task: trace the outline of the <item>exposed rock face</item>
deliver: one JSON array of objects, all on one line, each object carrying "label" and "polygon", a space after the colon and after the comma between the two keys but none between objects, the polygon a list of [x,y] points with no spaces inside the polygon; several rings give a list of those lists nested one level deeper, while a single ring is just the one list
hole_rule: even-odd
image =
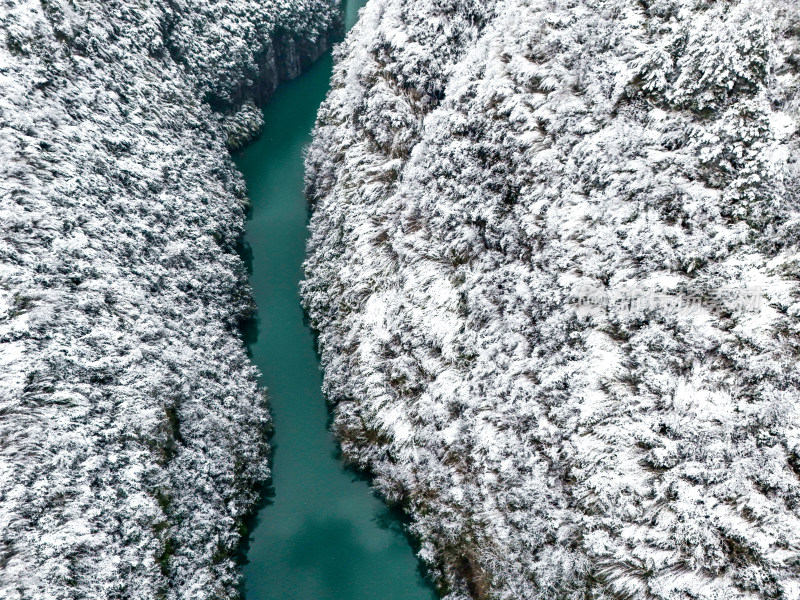
[{"label": "exposed rock face", "polygon": [[800,107],[800,16],[795,2],[675,0],[507,0],[502,2],[373,0],[339,51],[332,91],[322,108],[308,162],[308,193],[314,206],[304,299],[320,341],[327,393],[335,406],[335,426],[348,459],[374,473],[379,490],[410,513],[426,559],[449,599],[689,599],[800,598],[800,405],[798,359],[800,320],[798,119]]},{"label": "exposed rock face", "polygon": [[340,28],[337,4],[331,0],[285,2],[173,0],[148,2],[40,0],[4,0],[0,5],[0,597],[5,599],[118,598],[227,598],[236,596],[237,574],[234,559],[244,517],[256,499],[255,487],[267,477],[269,415],[236,326],[252,310],[244,267],[235,250],[243,228],[245,190],[226,150],[254,134],[262,122],[254,104],[266,100],[280,80],[294,75],[328,46],[331,35]]}]

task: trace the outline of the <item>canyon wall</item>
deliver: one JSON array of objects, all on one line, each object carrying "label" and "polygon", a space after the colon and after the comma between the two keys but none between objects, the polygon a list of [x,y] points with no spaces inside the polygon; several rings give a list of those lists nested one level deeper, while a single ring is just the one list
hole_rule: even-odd
[{"label": "canyon wall", "polygon": [[228,153],[258,132],[262,118],[257,108],[282,80],[293,76],[323,52],[341,27],[338,3],[328,0],[273,2],[214,0],[155,0],[151,2],[68,0],[4,0],[0,5],[0,596],[5,599],[132,598],[230,598],[238,596],[235,558],[245,518],[257,499],[257,488],[268,476],[269,411],[239,334],[239,325],[252,311],[245,268],[237,252],[246,210],[245,186]]},{"label": "canyon wall", "polygon": [[347,459],[372,473],[380,493],[409,512],[422,557],[447,599],[800,599],[800,375],[796,366],[800,347],[799,150],[800,16],[795,2],[684,0],[372,0],[338,52],[332,90],[321,110],[308,160],[307,191],[314,210],[303,298],[319,338],[327,394],[335,408],[334,426]]}]

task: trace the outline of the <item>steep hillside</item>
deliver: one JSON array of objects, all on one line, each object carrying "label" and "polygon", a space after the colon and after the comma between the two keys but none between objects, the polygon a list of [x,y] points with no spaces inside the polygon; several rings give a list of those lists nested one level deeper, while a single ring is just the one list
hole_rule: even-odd
[{"label": "steep hillside", "polygon": [[265,1],[169,0],[137,3],[111,0],[4,0],[0,5],[0,595],[3,599],[130,598],[228,598],[236,595],[235,554],[244,517],[256,499],[255,486],[266,478],[268,413],[236,326],[252,310],[244,267],[235,250],[244,225],[245,191],[227,151],[257,131],[261,117],[253,102],[264,101],[280,80],[294,75],[329,45],[330,33],[339,28],[338,4],[330,0]]},{"label": "steep hillside", "polygon": [[800,12],[791,0],[507,0],[498,2],[371,0],[361,21],[338,52],[332,91],[322,108],[308,160],[308,193],[314,209],[304,299],[322,351],[326,392],[335,406],[335,427],[348,460],[372,471],[383,494],[409,511],[422,551],[447,599],[800,599],[800,287],[799,220]]}]

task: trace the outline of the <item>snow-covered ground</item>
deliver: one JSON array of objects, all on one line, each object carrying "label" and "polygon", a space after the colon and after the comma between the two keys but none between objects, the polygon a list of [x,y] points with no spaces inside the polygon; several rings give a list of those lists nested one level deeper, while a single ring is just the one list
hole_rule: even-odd
[{"label": "snow-covered ground", "polygon": [[256,500],[255,486],[266,478],[268,413],[236,326],[252,308],[243,265],[236,252],[244,218],[245,190],[227,152],[257,130],[261,118],[253,103],[265,100],[280,80],[291,76],[327,47],[332,29],[338,28],[338,4],[330,0],[156,0],[150,3],[109,0],[4,0],[0,5],[0,597],[4,599],[121,598],[226,598],[236,596],[235,554],[244,516]]},{"label": "snow-covered ground", "polygon": [[320,113],[315,139],[307,159],[309,198],[315,203],[304,299],[320,341],[327,393],[336,406],[335,426],[348,459],[374,472],[379,490],[410,512],[422,552],[449,599],[800,599],[800,286],[799,219],[800,11],[793,0],[372,0],[340,50],[332,90]]}]

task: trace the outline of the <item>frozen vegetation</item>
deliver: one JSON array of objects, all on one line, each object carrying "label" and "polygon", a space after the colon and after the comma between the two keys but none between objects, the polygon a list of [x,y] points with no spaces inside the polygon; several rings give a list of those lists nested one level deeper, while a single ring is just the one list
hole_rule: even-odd
[{"label": "frozen vegetation", "polygon": [[224,599],[237,595],[234,559],[244,516],[256,500],[255,486],[266,478],[268,412],[236,326],[252,310],[244,266],[236,252],[246,203],[243,183],[227,152],[257,131],[261,117],[254,104],[265,100],[280,80],[294,75],[327,47],[331,32],[339,28],[338,6],[331,0],[154,0],[147,2],[108,0],[0,0],[0,599]]},{"label": "frozen vegetation", "polygon": [[307,160],[307,190],[314,209],[303,299],[319,336],[327,394],[335,406],[335,428],[347,459],[373,473],[380,492],[409,511],[426,560],[447,599],[542,600],[727,600],[800,598],[800,162],[800,10],[794,0],[370,0],[360,22],[337,52],[338,64]]}]

